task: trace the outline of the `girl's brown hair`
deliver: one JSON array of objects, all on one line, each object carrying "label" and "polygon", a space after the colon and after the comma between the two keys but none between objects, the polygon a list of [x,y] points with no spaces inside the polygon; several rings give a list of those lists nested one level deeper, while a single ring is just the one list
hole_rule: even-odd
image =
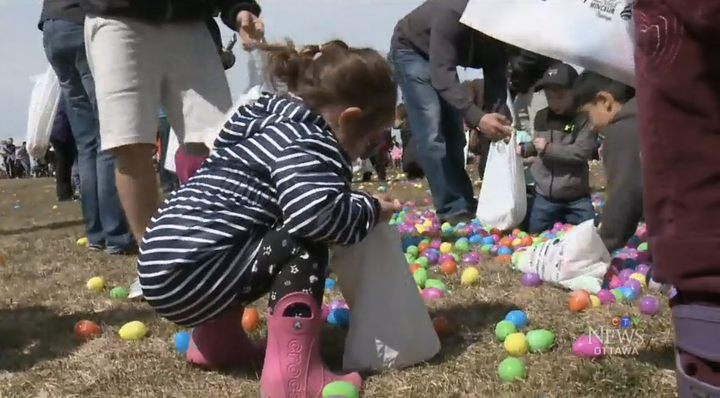
[{"label": "girl's brown hair", "polygon": [[302,99],[310,109],[317,112],[328,106],[340,104],[350,107],[359,107],[363,112],[357,121],[358,127],[365,128],[387,127],[393,122],[397,97],[397,87],[392,76],[391,68],[383,56],[373,49],[363,48],[351,48],[341,41],[337,40],[318,46],[305,46],[299,52],[289,39],[285,44],[263,44],[259,48],[269,53],[268,76],[277,89],[278,82],[286,85],[288,91]]}]

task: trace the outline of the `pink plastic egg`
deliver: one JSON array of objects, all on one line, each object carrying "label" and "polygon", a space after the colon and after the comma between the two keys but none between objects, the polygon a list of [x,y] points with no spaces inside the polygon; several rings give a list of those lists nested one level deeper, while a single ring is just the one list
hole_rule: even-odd
[{"label": "pink plastic egg", "polygon": [[422,290],[422,297],[427,300],[437,299],[442,298],[444,294],[442,290],[433,287],[429,287]]},{"label": "pink plastic egg", "polygon": [[597,296],[601,304],[607,304],[615,302],[615,297],[610,290],[606,289],[600,289],[602,290],[598,291]]},{"label": "pink plastic egg", "polygon": [[660,305],[659,301],[656,297],[650,296],[645,296],[640,298],[639,303],[639,309],[641,313],[648,315],[653,315],[657,314],[660,310]]},{"label": "pink plastic egg", "polygon": [[521,283],[523,286],[530,287],[536,287],[541,285],[542,281],[538,273],[526,272],[528,273],[524,273],[521,277]]},{"label": "pink plastic egg", "polygon": [[575,340],[572,346],[573,353],[580,357],[597,358],[603,356],[604,353],[603,344],[596,336],[588,335],[582,335]]}]

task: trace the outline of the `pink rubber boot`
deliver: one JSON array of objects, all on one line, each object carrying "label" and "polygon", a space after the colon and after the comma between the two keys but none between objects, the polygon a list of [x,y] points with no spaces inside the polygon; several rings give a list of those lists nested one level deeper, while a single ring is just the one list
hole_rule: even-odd
[{"label": "pink rubber boot", "polygon": [[[352,373],[342,376],[331,373],[325,366],[320,356],[320,332],[323,323],[318,305],[310,295],[302,293],[292,293],[278,301],[272,314],[268,316],[267,324],[268,338],[266,354],[260,384],[262,398],[284,398],[288,397],[307,398],[321,398],[323,387],[332,381],[345,381],[354,384],[359,390],[363,381],[358,373]],[[289,307],[296,304],[307,305],[311,310],[312,318],[288,317],[282,316]]]},{"label": "pink rubber boot", "polygon": [[226,311],[217,318],[194,328],[191,332],[191,337],[185,359],[190,363],[204,368],[215,369],[246,367],[254,367],[258,368],[263,364],[264,350],[264,345],[253,343],[242,328],[241,319],[243,312],[243,308],[233,308]]}]

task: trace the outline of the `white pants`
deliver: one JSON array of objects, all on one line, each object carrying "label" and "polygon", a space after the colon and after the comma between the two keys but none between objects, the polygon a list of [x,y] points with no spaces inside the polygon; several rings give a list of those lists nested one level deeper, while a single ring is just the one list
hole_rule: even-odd
[{"label": "white pants", "polygon": [[182,143],[203,143],[210,147],[225,120],[225,116],[232,106],[231,92],[215,45],[204,22],[151,25],[132,19],[89,16],[85,22],[85,40],[88,60],[95,82],[102,149],[110,149],[131,144],[156,144],[160,108],[164,111],[171,126]]}]

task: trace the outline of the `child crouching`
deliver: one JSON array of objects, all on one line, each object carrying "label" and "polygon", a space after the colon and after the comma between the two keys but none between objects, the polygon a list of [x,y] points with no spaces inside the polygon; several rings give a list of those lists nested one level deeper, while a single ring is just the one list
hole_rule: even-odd
[{"label": "child crouching", "polygon": [[[214,150],[188,182],[169,195],[152,220],[144,236],[138,261],[138,272],[146,301],[162,316],[184,327],[194,327],[187,360],[206,367],[238,366],[265,356],[261,380],[262,396],[270,398],[297,396],[318,397],[325,384],[339,379],[361,386],[358,373],[340,376],[330,373],[319,358],[319,337],[323,321],[320,314],[330,244],[350,245],[362,241],[380,220],[387,219],[401,207],[398,202],[351,190],[351,161],[361,155],[368,143],[378,139],[393,122],[397,93],[390,68],[383,57],[374,50],[327,48],[311,57],[300,55],[291,44],[261,47],[269,53],[268,76],[292,90],[292,94],[266,94],[253,104],[239,108],[222,127]],[[257,300],[269,292],[267,350],[252,345],[238,322],[245,306]]]}]

